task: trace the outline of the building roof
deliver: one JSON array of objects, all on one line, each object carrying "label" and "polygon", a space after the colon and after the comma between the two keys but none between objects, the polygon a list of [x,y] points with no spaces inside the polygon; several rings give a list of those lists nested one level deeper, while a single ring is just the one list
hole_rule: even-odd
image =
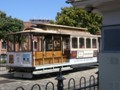
[{"label": "building roof", "polygon": [[105,3],[108,2],[115,1],[113,0],[68,0],[65,2],[70,3],[73,5],[73,6],[83,8],[93,6],[91,7],[95,7]]},{"label": "building roof", "polygon": [[53,27],[59,28],[72,29],[84,31],[89,30],[86,28],[76,27],[63,25],[51,24],[43,23],[39,23],[41,24],[37,24],[35,25],[40,26]]}]

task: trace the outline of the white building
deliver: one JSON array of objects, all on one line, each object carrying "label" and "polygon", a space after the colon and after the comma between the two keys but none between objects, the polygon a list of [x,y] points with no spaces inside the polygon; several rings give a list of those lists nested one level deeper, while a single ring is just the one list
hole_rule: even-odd
[{"label": "white building", "polygon": [[103,16],[103,24],[102,33],[102,37],[101,44],[102,42],[101,49],[99,59],[100,64],[99,69],[99,90],[120,90],[120,38],[119,40],[120,36],[120,0],[68,0],[67,2],[72,4],[73,6],[82,8],[86,8],[89,12],[92,11],[99,11]]}]

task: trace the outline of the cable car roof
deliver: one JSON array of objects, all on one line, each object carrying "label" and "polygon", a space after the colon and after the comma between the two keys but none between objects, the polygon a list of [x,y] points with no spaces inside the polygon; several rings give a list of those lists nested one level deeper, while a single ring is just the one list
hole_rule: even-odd
[{"label": "cable car roof", "polygon": [[73,30],[61,30],[63,29],[55,30],[46,30],[39,28],[30,28],[30,29],[18,32],[12,33],[10,34],[14,34],[27,33],[40,33],[41,35],[48,34],[57,34],[61,35],[59,34],[66,35],[78,36],[82,35],[80,36],[96,36],[91,34],[87,31],[83,31]]},{"label": "cable car roof", "polygon": [[94,36],[88,32],[87,29],[88,28],[81,28],[68,26],[62,25],[49,24],[43,23],[38,23],[40,24],[35,24],[35,26],[33,27],[28,28],[22,31],[10,33],[10,34],[14,34],[27,33],[37,33],[42,35],[45,34],[58,34],[67,35],[78,36],[82,35],[83,36]]}]

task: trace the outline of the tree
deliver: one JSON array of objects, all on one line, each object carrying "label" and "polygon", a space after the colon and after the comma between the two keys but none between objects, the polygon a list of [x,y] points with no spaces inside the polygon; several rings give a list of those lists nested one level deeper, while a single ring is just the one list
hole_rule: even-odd
[{"label": "tree", "polygon": [[7,16],[6,13],[5,13],[1,11],[0,12],[0,39],[5,39],[7,34],[11,32],[15,32],[23,30],[24,26],[23,23],[24,22],[16,18],[12,18],[11,16]]},{"label": "tree", "polygon": [[102,24],[102,16],[98,14],[93,13],[89,13],[87,12],[83,9],[72,7],[64,7],[66,8],[62,8],[61,11],[62,12],[58,12],[56,18],[56,24],[65,25],[77,27],[88,28],[88,31],[93,34],[97,34],[100,33],[101,28]]}]

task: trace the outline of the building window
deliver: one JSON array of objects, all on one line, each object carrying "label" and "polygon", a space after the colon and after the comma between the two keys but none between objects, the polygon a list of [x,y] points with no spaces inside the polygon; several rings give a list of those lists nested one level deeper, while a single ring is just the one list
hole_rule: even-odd
[{"label": "building window", "polygon": [[6,64],[7,60],[7,55],[5,54],[1,54],[0,57],[0,64]]},{"label": "building window", "polygon": [[2,44],[2,49],[6,49],[6,41],[3,41]]}]

